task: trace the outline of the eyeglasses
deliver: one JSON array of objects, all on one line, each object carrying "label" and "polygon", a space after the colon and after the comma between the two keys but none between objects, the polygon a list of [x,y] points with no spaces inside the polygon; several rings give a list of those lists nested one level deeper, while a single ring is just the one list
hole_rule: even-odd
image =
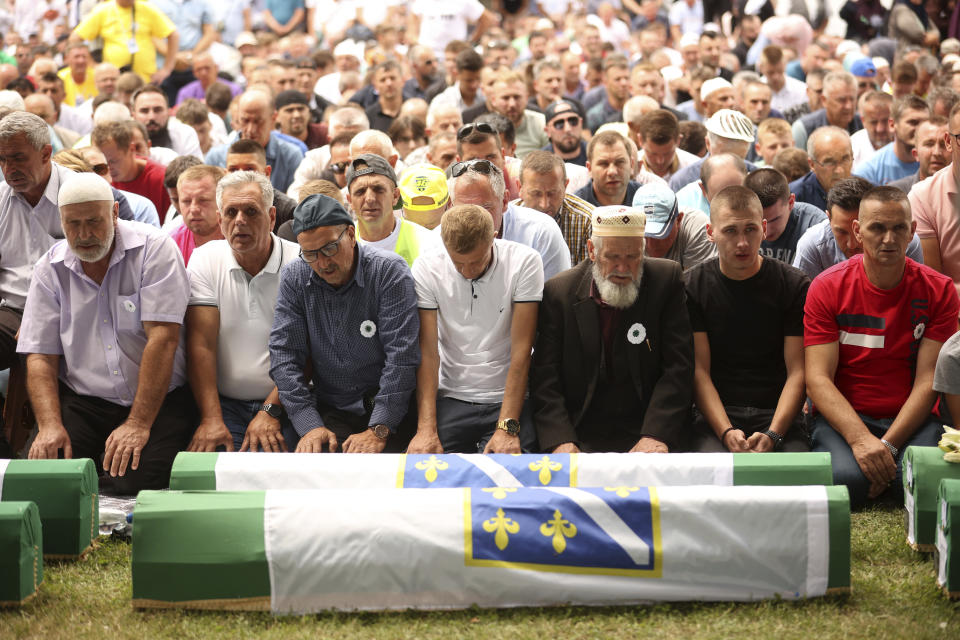
[{"label": "eyeglasses", "polygon": [[106,163],[102,163],[98,164],[92,166],[92,171],[98,175],[106,175],[110,169]]},{"label": "eyeglasses", "polygon": [[462,126],[457,133],[457,142],[461,141],[471,135],[475,131],[487,134],[497,134],[497,132],[493,127],[493,126],[487,123],[482,122],[480,123],[472,123]]},{"label": "eyeglasses", "polygon": [[332,172],[336,174],[343,174],[348,164],[347,162],[339,162],[328,166]]},{"label": "eyeglasses", "polygon": [[814,158],[813,161],[817,164],[825,168],[830,169],[834,169],[839,166],[844,165],[850,164],[853,159],[851,155],[846,155],[841,158],[837,160],[828,159],[828,160],[822,162]]},{"label": "eyeglasses", "polygon": [[552,124],[553,128],[558,131],[564,129],[565,125],[571,128],[579,126],[581,118],[576,115],[572,115],[565,118],[559,119],[554,120]]},{"label": "eyeglasses", "polygon": [[500,169],[490,161],[485,159],[474,159],[455,163],[451,168],[451,177],[456,178],[461,176],[468,171],[472,171],[486,175],[497,174],[501,173]]},{"label": "eyeglasses", "polygon": [[303,261],[309,264],[318,260],[320,254],[326,257],[333,257],[338,253],[340,246],[340,241],[348,226],[341,231],[336,240],[325,245],[315,250],[306,250],[301,249],[299,256]]}]

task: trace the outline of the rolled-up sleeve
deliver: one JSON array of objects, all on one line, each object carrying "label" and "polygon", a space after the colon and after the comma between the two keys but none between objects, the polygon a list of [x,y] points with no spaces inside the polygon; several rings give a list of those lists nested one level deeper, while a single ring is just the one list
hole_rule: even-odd
[{"label": "rolled-up sleeve", "polygon": [[278,388],[281,402],[298,434],[302,436],[313,429],[324,425],[303,372],[310,349],[309,331],[305,311],[301,278],[297,271],[300,265],[295,263],[286,267],[282,272],[269,344],[271,366],[270,374]]},{"label": "rolled-up sleeve", "polygon": [[385,362],[380,378],[379,390],[375,398],[370,425],[384,424],[394,431],[407,413],[410,398],[416,386],[416,370],[420,362],[419,335],[419,318],[414,280],[409,269],[400,261],[396,261],[383,271],[378,285],[381,293],[379,311],[381,343],[385,353]]}]

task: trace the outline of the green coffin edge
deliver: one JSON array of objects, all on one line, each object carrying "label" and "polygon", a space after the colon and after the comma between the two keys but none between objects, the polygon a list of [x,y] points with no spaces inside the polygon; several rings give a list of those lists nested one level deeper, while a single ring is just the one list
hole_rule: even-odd
[{"label": "green coffin edge", "polygon": [[733,453],[733,485],[776,486],[833,485],[833,480],[830,453],[821,452],[796,453],[773,452],[769,453]]},{"label": "green coffin edge", "polygon": [[21,604],[36,594],[37,589],[43,578],[43,552],[42,529],[39,510],[35,503],[26,501],[4,501],[0,505],[0,606],[15,606]]},{"label": "green coffin edge", "polygon": [[43,528],[44,550],[47,557],[75,557],[84,553],[98,535],[99,518],[98,481],[95,464],[91,459],[71,459],[67,460],[10,460],[3,478],[2,501],[33,501],[38,507]]},{"label": "green coffin edge", "polygon": [[828,578],[828,592],[838,592],[849,591],[850,587],[851,563],[851,525],[849,497],[847,486],[825,486],[828,502],[829,538],[830,548]]},{"label": "green coffin edge", "polygon": [[[950,463],[943,460],[943,451],[936,447],[923,447],[911,446],[905,450],[903,469],[903,482],[905,489],[909,487],[914,499],[915,536],[917,546],[924,551],[931,551],[936,543],[937,501],[941,479],[960,479],[960,464]],[[907,474],[908,470],[912,472],[914,478],[909,478]]]},{"label": "green coffin edge", "polygon": [[216,490],[216,476],[215,469],[219,453],[207,453],[179,452],[176,457],[171,470],[170,485],[170,490]]},{"label": "green coffin edge", "polygon": [[133,601],[162,601],[171,602],[270,597],[269,571],[265,553],[263,519],[265,492],[217,492],[141,491],[134,512],[132,561]]}]

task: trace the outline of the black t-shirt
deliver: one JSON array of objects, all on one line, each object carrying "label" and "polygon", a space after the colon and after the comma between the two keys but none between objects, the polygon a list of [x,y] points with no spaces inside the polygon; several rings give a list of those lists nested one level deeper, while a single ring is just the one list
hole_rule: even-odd
[{"label": "black t-shirt", "polygon": [[785,336],[803,336],[803,308],[810,279],[800,270],[774,259],[764,259],[757,274],[743,281],[729,279],[720,272],[719,259],[713,258],[685,272],[688,308],[693,332],[706,332],[710,343],[711,378],[724,405],[775,409],[786,378],[786,369],[783,354]]}]

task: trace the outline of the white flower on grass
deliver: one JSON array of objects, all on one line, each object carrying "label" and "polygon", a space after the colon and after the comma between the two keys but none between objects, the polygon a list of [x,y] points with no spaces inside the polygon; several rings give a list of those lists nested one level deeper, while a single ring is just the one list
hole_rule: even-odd
[{"label": "white flower on grass", "polygon": [[372,338],[376,333],[377,328],[374,322],[370,320],[364,320],[360,325],[360,332],[363,337],[368,338]]},{"label": "white flower on grass", "polygon": [[915,340],[919,340],[922,337],[925,330],[925,323],[921,322],[914,328],[913,335]]},{"label": "white flower on grass", "polygon": [[632,344],[641,344],[646,338],[646,328],[640,323],[635,323],[628,329],[627,336],[628,341]]}]

